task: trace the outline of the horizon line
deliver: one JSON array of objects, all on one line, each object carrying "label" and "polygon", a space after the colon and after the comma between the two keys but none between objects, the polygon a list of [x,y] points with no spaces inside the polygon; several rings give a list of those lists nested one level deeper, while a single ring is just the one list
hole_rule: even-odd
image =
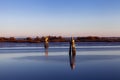
[{"label": "horizon line", "polygon": [[59,36],[64,37],[114,37],[119,38],[120,36],[93,36],[95,35],[91,36],[92,35],[88,36],[67,36],[55,35],[44,35],[42,36],[0,36],[1,39],[1,37],[8,38],[12,37],[17,38],[21,38],[32,37],[30,38],[43,37],[50,36],[53,37],[51,36],[61,37]]}]

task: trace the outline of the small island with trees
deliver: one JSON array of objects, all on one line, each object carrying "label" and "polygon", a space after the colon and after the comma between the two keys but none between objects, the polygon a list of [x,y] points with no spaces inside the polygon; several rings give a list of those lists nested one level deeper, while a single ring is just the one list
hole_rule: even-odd
[{"label": "small island with trees", "polygon": [[[78,42],[120,42],[120,37],[101,37],[93,36],[90,36],[86,37],[74,37],[75,41]],[[42,37],[38,37],[38,36],[34,38],[30,37],[22,38],[8,37],[10,38],[4,37],[0,37],[0,42],[10,42],[21,43],[26,42],[33,43],[37,43],[44,42],[45,41],[45,37],[44,36]],[[49,42],[69,42],[70,41],[70,37],[55,36],[48,36]]]}]

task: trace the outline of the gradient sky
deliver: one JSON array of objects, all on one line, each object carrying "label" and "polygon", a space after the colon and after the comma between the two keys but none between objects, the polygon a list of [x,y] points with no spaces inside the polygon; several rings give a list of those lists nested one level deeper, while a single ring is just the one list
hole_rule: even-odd
[{"label": "gradient sky", "polygon": [[112,36],[116,36],[120,37],[120,0],[0,0],[0,36],[4,36],[6,37],[13,36],[17,37],[34,36],[41,36],[52,35],[59,36],[57,35],[66,36]]}]

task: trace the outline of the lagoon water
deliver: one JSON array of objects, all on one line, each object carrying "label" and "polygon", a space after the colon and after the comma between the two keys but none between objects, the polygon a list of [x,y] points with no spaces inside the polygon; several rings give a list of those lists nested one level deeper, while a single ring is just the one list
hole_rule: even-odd
[{"label": "lagoon water", "polygon": [[76,56],[72,56],[72,58],[69,54],[69,43],[58,43],[52,42],[51,44],[50,42],[49,49],[47,50],[45,50],[43,46],[44,46],[43,43],[0,43],[0,80],[120,80],[120,42],[82,42],[76,43]]}]

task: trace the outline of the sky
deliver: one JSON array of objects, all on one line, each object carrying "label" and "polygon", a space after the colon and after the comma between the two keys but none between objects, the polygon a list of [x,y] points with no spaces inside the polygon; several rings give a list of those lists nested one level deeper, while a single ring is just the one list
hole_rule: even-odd
[{"label": "sky", "polygon": [[18,37],[33,36],[31,37],[40,36],[45,36],[49,35],[54,36],[91,36],[110,37],[120,37],[120,0],[0,0],[0,36],[3,37],[9,37],[11,36]]}]

